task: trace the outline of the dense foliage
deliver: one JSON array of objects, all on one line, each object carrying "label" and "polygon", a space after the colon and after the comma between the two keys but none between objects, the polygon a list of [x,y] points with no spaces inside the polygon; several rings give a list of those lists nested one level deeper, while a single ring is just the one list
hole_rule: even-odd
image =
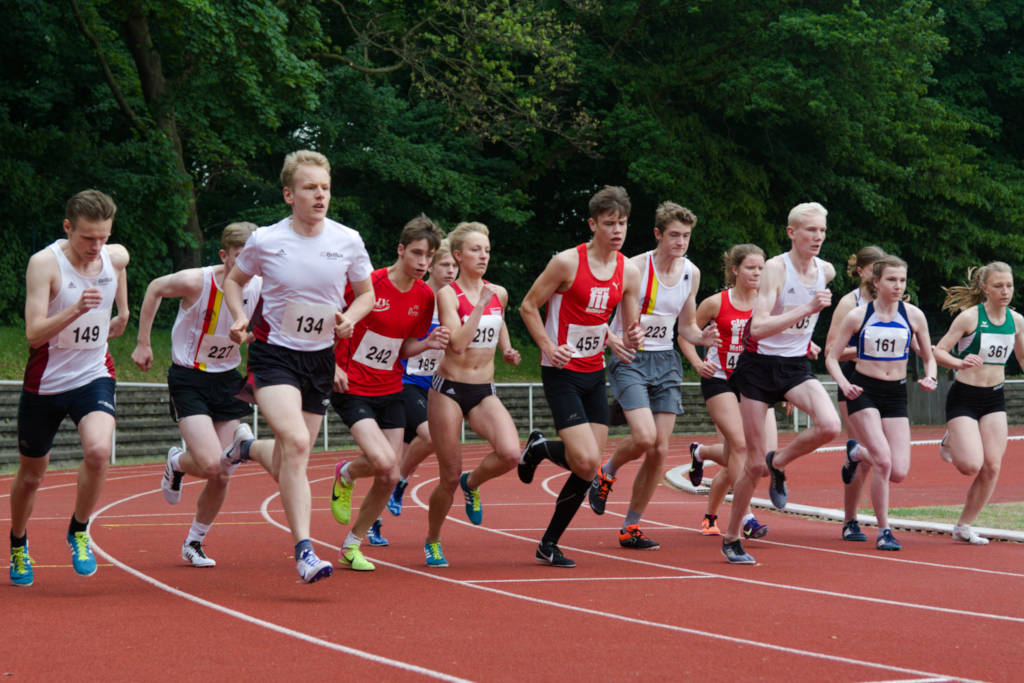
[{"label": "dense foliage", "polygon": [[[943,285],[962,279],[967,266],[1000,257],[1019,268],[1024,250],[1024,130],[1019,102],[1024,101],[1024,7],[1012,0],[876,0],[820,2],[709,0],[423,0],[289,0],[70,0],[54,3],[2,0],[9,33],[0,48],[0,198],[9,222],[7,246],[0,254],[0,322],[15,322],[21,314],[26,257],[58,236],[65,198],[81,188],[96,187],[113,194],[120,207],[114,235],[132,251],[131,299],[137,307],[147,280],[170,269],[213,261],[220,229],[233,219],[267,223],[286,213],[276,179],[284,153],[301,146],[319,149],[334,162],[332,216],[362,231],[376,264],[389,261],[400,225],[422,210],[448,227],[461,220],[480,220],[491,226],[494,258],[490,275],[519,298],[551,254],[586,238],[586,199],[605,183],[625,185],[635,201],[628,253],[649,248],[652,211],[660,200],[674,199],[700,215],[690,257],[703,268],[706,294],[720,283],[719,254],[733,242],[754,241],[773,253],[783,249],[785,214],[793,203],[817,199],[830,209],[826,257],[838,265],[863,244],[876,243],[910,261],[913,292],[926,310],[938,311]],[[843,275],[834,287],[838,294],[851,285]]]}]

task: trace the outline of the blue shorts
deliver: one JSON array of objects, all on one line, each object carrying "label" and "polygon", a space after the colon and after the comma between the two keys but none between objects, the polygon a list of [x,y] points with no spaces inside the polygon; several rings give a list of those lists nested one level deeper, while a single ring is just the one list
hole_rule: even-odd
[{"label": "blue shorts", "polygon": [[23,390],[20,397],[17,420],[19,452],[25,457],[36,458],[46,456],[51,450],[54,438],[64,418],[70,416],[76,425],[89,413],[98,411],[108,413],[116,418],[115,379],[103,376],[85,385],[59,394],[47,395],[32,394]]}]

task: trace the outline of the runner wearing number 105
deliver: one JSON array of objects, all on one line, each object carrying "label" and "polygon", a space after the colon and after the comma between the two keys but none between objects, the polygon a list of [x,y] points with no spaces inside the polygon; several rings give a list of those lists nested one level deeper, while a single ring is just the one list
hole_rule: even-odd
[{"label": "runner wearing number 105", "polygon": [[[530,484],[537,466],[544,457],[571,472],[557,499],[555,511],[535,553],[536,560],[556,567],[575,568],[575,562],[563,555],[557,543],[578,510],[600,466],[608,432],[609,413],[604,372],[604,352],[609,320],[617,305],[622,304],[623,348],[634,350],[645,336],[638,319],[641,273],[619,252],[625,239],[631,206],[628,195],[623,187],[606,186],[589,200],[589,226],[594,239],[554,255],[524,298],[520,310],[525,325],[541,351],[542,378],[545,394],[561,441],[546,441],[538,430],[530,434],[519,465],[519,479]],[[547,306],[546,325],[540,317],[540,307]]]},{"label": "runner wearing number 105", "polygon": [[613,353],[607,368],[613,395],[622,408],[631,433],[620,440],[612,457],[601,467],[589,490],[590,506],[595,513],[602,514],[618,470],[628,462],[643,456],[644,460],[635,479],[629,504],[618,537],[621,547],[655,551],[661,546],[639,530],[639,522],[659,483],[677,415],[682,413],[682,364],[672,342],[676,334],[681,341],[711,347],[717,346],[719,335],[714,325],[702,332],[695,322],[695,298],[700,282],[700,270],[685,257],[698,218],[689,210],[673,202],[664,202],[656,209],[654,227],[657,248],[629,259],[641,274],[639,305],[644,336],[641,347],[634,352],[622,344],[623,318],[621,308],[612,320],[607,342]]},{"label": "runner wearing number 105", "polygon": [[[450,330],[442,325],[427,335],[434,309],[434,293],[422,279],[444,234],[428,217],[422,214],[405,224],[397,247],[398,259],[392,266],[375,270],[371,277],[376,301],[372,312],[357,325],[350,339],[342,339],[337,344],[334,388],[331,403],[348,427],[361,452],[355,459],[337,463],[331,494],[331,512],[340,525],[350,523],[353,482],[358,478],[373,477],[373,482],[341,547],[339,563],[356,571],[373,571],[374,565],[364,558],[360,550],[361,542],[380,515],[399,477],[398,457],[406,424],[400,358],[413,357],[429,349],[444,349],[448,343]],[[350,290],[345,299],[355,295]]]}]

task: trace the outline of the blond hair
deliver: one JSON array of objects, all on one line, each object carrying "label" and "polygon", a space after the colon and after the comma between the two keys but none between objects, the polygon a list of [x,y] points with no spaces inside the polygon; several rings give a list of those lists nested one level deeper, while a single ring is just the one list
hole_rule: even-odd
[{"label": "blond hair", "polygon": [[434,253],[431,262],[431,267],[435,266],[441,259],[451,255],[451,249],[449,240],[446,236],[440,243]]},{"label": "blond hair", "polygon": [[485,224],[478,222],[462,222],[457,225],[449,234],[447,238],[451,252],[461,251],[465,240],[470,233],[477,232],[489,237],[489,230]]},{"label": "blond hair", "polygon": [[286,155],[280,176],[282,187],[292,188],[294,176],[299,166],[304,165],[316,166],[322,168],[330,175],[331,170],[331,166],[327,158],[321,153],[309,150],[298,150]]},{"label": "blond hair", "polygon": [[827,217],[828,213],[824,206],[817,202],[806,202],[794,206],[789,213],[786,225],[795,226],[797,221],[812,216],[816,216]]},{"label": "blond hair", "polygon": [[726,287],[732,287],[736,281],[736,275],[733,271],[734,268],[739,268],[747,256],[754,255],[758,255],[765,259],[765,252],[759,246],[749,243],[735,245],[723,253],[723,266],[724,282]]},{"label": "blond hair", "polygon": [[946,295],[942,308],[954,315],[966,309],[984,302],[987,298],[982,288],[987,282],[989,275],[995,272],[1012,273],[1011,267],[1003,261],[993,261],[981,267],[970,267],[967,272],[967,281],[962,285],[942,288]]},{"label": "blond hair", "polygon": [[234,247],[244,247],[249,237],[257,228],[256,224],[249,222],[234,222],[227,225],[222,232],[221,239],[221,248],[227,251]]}]

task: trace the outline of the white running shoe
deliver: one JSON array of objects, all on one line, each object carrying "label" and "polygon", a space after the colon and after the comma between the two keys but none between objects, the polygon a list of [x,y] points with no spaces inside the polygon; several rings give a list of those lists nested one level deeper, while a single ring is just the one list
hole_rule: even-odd
[{"label": "white running shoe", "polygon": [[297,560],[297,569],[300,576],[305,583],[312,583],[324,578],[330,577],[333,572],[333,567],[329,561],[319,559],[312,550],[308,551]]},{"label": "white running shoe", "polygon": [[242,462],[249,459],[248,457],[243,458],[241,451],[241,444],[246,441],[253,441],[254,437],[250,427],[247,423],[243,422],[236,428],[232,443],[225,449],[221,456],[221,467],[223,471],[230,475]]},{"label": "white running shoe", "polygon": [[179,503],[181,498],[181,484],[184,473],[173,470],[171,463],[172,458],[183,453],[183,449],[173,445],[168,451],[166,465],[161,481],[161,488],[164,498],[168,503],[173,505]]},{"label": "white running shoe", "polygon": [[948,463],[952,463],[952,454],[948,445],[949,433],[947,430],[940,442],[939,447],[939,454],[942,459],[943,460]]},{"label": "white running shoe", "polygon": [[954,540],[956,540],[979,546],[988,544],[990,540],[979,535],[968,525],[955,525],[952,534]]},{"label": "white running shoe", "polygon": [[191,563],[195,567],[205,568],[206,567],[214,567],[216,564],[215,560],[207,556],[204,551],[200,541],[192,541],[184,544],[182,548],[182,559],[187,562]]}]

